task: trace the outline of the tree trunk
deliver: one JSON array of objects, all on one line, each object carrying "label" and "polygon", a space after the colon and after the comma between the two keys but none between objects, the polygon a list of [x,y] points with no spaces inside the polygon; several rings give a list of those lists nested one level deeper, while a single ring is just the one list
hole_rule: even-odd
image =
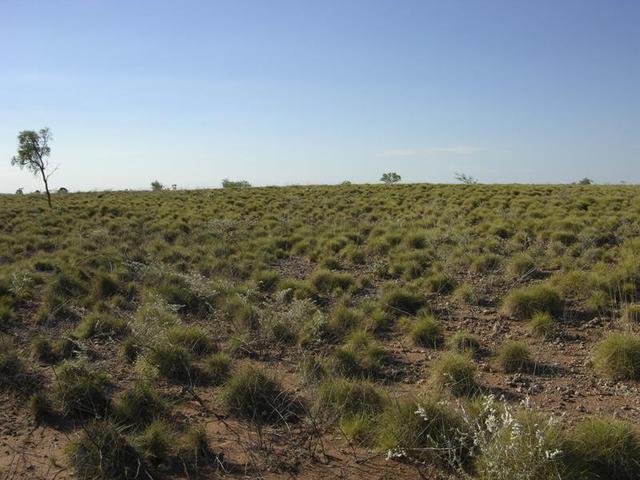
[{"label": "tree trunk", "polygon": [[41,172],[44,184],[48,202],[49,208],[52,208],[52,205],[50,192],[49,190],[47,178],[44,172],[44,170],[41,170]]}]

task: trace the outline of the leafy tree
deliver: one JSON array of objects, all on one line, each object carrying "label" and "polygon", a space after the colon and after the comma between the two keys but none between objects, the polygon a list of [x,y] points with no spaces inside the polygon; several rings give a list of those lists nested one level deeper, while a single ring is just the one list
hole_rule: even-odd
[{"label": "leafy tree", "polygon": [[388,172],[390,173],[385,173],[381,176],[380,181],[385,183],[386,184],[393,184],[398,182],[401,180],[401,176],[398,174],[394,172]]},{"label": "leafy tree", "polygon": [[477,179],[475,177],[468,175],[464,173],[457,173],[456,171],[455,175],[455,179],[462,183],[466,185],[473,185],[478,183]]},{"label": "leafy tree", "polygon": [[164,185],[157,180],[153,180],[155,181],[151,182],[151,187],[152,191],[160,191],[164,189]]},{"label": "leafy tree", "polygon": [[223,179],[222,182],[222,187],[225,188],[246,188],[251,187],[251,184],[247,181],[246,180],[234,181],[227,179]]},{"label": "leafy tree", "polygon": [[17,195],[23,195],[23,188],[18,188],[15,193]]},{"label": "leafy tree", "polygon": [[51,137],[50,132],[48,128],[44,128],[38,132],[30,130],[25,130],[18,133],[18,151],[16,156],[12,157],[11,164],[19,166],[22,169],[26,168],[33,173],[34,176],[41,175],[45,188],[49,207],[52,208],[51,195],[49,189],[48,180],[55,170],[49,172],[49,158],[51,151],[49,144]]},{"label": "leafy tree", "polygon": [[577,183],[580,185],[589,185],[593,184],[593,180],[590,179],[586,177],[582,179]]}]

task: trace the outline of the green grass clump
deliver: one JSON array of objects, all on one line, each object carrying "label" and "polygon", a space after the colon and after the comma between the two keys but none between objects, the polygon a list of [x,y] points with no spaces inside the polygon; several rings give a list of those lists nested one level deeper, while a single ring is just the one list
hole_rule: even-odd
[{"label": "green grass clump", "polygon": [[640,433],[637,428],[629,423],[612,418],[593,417],[580,422],[569,432],[562,448],[564,457],[563,462],[566,468],[563,478],[570,480],[600,480],[605,479],[628,480],[637,480],[640,476]]},{"label": "green grass clump", "polygon": [[593,355],[593,360],[597,369],[611,378],[619,380],[640,380],[640,336],[631,334],[615,333],[610,333],[605,339],[596,346]]},{"label": "green grass clump", "polygon": [[433,315],[420,315],[411,325],[410,323],[408,334],[414,345],[423,347],[434,348],[440,347],[444,341],[443,329],[439,321]]},{"label": "green grass clump", "polygon": [[529,318],[538,312],[545,312],[553,316],[558,316],[562,314],[564,303],[559,293],[553,287],[542,284],[537,284],[516,289],[511,291],[504,300],[503,305],[503,312],[519,319]]},{"label": "green grass clump", "polygon": [[187,471],[196,474],[203,467],[212,463],[217,459],[209,444],[209,440],[206,432],[203,427],[191,427],[181,436],[176,453],[180,462]]},{"label": "green grass clump", "polygon": [[351,380],[340,378],[331,378],[323,381],[318,387],[316,394],[316,407],[319,411],[327,413],[339,419],[367,416],[367,417],[374,416],[381,412],[385,404],[385,399],[375,385],[365,380]]},{"label": "green grass clump", "polygon": [[623,321],[634,324],[640,324],[640,304],[626,304],[622,312],[622,317]]},{"label": "green grass clump", "polygon": [[295,402],[276,380],[263,370],[252,366],[245,366],[234,373],[226,384],[222,397],[227,410],[234,415],[258,423],[272,423],[295,418],[297,411]]},{"label": "green grass clump", "polygon": [[498,363],[503,370],[508,373],[523,371],[530,369],[533,363],[529,348],[523,342],[517,341],[507,341],[499,348],[497,359]]},{"label": "green grass clump", "polygon": [[197,354],[203,354],[212,352],[216,350],[216,346],[206,331],[198,327],[190,326],[173,326],[166,332],[167,341],[173,345],[185,348],[186,349]]},{"label": "green grass clump", "polygon": [[333,354],[334,368],[341,375],[352,377],[371,377],[379,374],[387,354],[383,348],[374,338],[372,334],[363,330],[352,333],[343,347],[337,349]]},{"label": "green grass clump", "polygon": [[507,266],[507,271],[511,276],[516,277],[521,277],[534,271],[535,267],[535,263],[532,257],[528,255],[524,254],[517,254],[512,257],[509,262]]},{"label": "green grass clump", "polygon": [[381,302],[383,310],[389,314],[396,317],[403,315],[414,315],[422,308],[426,305],[426,300],[424,296],[399,287],[395,287],[390,290],[382,297]]},{"label": "green grass clump", "polygon": [[107,393],[107,377],[102,372],[90,369],[85,363],[68,361],[56,368],[56,395],[61,404],[64,415],[71,417],[103,417],[110,409],[111,403]]},{"label": "green grass clump", "polygon": [[254,276],[257,287],[260,291],[265,292],[272,292],[276,290],[280,281],[280,275],[278,272],[271,270],[264,270],[259,272]]},{"label": "green grass clump", "polygon": [[138,382],[128,389],[117,403],[115,407],[115,417],[121,422],[129,426],[142,427],[148,425],[157,419],[166,416],[168,412],[168,408],[159,391],[149,384],[144,382]]},{"label": "green grass clump", "polygon": [[208,383],[215,386],[223,384],[230,376],[232,361],[228,355],[224,353],[216,353],[206,357],[203,362],[202,369]]},{"label": "green grass clump", "polygon": [[137,439],[136,445],[140,450],[145,460],[152,466],[157,467],[161,464],[170,465],[171,461],[176,449],[176,440],[177,434],[170,424],[164,420],[159,419],[152,422]]},{"label": "green grass clump", "polygon": [[201,379],[200,373],[194,364],[192,359],[191,352],[185,347],[167,343],[163,343],[150,350],[145,356],[150,363],[158,368],[159,373],[166,378],[176,383],[189,384],[197,384]]},{"label": "green grass clump", "polygon": [[129,328],[125,320],[115,318],[109,315],[100,313],[95,313],[87,316],[82,321],[76,328],[73,333],[75,337],[83,339],[94,338],[118,338],[124,336],[129,332]]},{"label": "green grass clump", "polygon": [[556,326],[555,322],[553,318],[549,313],[543,312],[538,312],[534,314],[529,323],[529,327],[532,333],[538,337],[547,338],[551,338],[556,331]]},{"label": "green grass clump", "polygon": [[345,291],[351,288],[355,283],[353,278],[350,274],[344,273],[337,273],[327,270],[319,270],[312,275],[310,280],[312,285],[319,293],[328,294]]},{"label": "green grass clump", "polygon": [[449,348],[455,352],[468,354],[473,357],[477,355],[480,350],[480,340],[478,336],[464,331],[458,331],[449,338],[446,343]]},{"label": "green grass clump", "polygon": [[498,255],[490,253],[486,253],[476,257],[471,264],[471,271],[478,273],[487,273],[492,272],[496,270],[501,266],[502,258]]},{"label": "green grass clump", "polygon": [[471,395],[477,392],[479,388],[476,379],[476,367],[472,360],[467,356],[463,354],[451,352],[446,352],[439,357],[431,366],[431,371],[430,378],[433,385],[440,389],[450,391],[453,395],[458,396]]},{"label": "green grass clump", "polygon": [[52,406],[51,401],[47,395],[44,391],[40,391],[33,394],[29,397],[28,402],[28,407],[30,412],[34,419],[41,420],[45,418],[52,413]]},{"label": "green grass clump", "polygon": [[23,385],[24,380],[27,375],[24,365],[18,354],[13,341],[9,336],[0,336],[0,388],[10,388],[14,389],[19,388]]},{"label": "green grass clump", "polygon": [[389,404],[380,417],[378,429],[377,442],[380,449],[384,451],[404,451],[409,457],[422,462],[435,463],[445,466],[449,466],[448,461],[456,456],[461,459],[466,457],[466,447],[459,442],[460,434],[464,427],[463,422],[458,413],[449,406],[434,400],[427,400],[418,402],[412,399],[402,399]]},{"label": "green grass clump", "polygon": [[121,429],[106,421],[95,421],[84,427],[79,439],[71,443],[68,448],[69,459],[80,480],[132,480],[144,475],[144,463],[136,451],[129,443],[123,435]]}]

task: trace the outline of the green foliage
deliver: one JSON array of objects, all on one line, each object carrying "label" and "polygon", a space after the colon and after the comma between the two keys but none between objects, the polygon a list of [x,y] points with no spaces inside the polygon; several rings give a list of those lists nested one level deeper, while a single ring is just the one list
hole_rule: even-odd
[{"label": "green foliage", "polygon": [[166,416],[168,412],[168,408],[159,391],[150,384],[143,382],[138,382],[126,391],[117,403],[114,410],[115,416],[119,421],[128,426],[143,427],[150,424],[155,420]]},{"label": "green foliage", "polygon": [[514,316],[519,319],[529,318],[537,312],[545,312],[553,316],[557,316],[561,314],[563,309],[564,303],[559,293],[550,286],[542,284],[537,284],[513,290],[506,297],[503,304],[503,311],[508,315]]},{"label": "green foliage", "polygon": [[623,321],[634,324],[640,324],[640,304],[628,304],[623,307],[622,317]]},{"label": "green foliage", "polygon": [[353,278],[351,275],[344,273],[335,273],[328,270],[320,270],[311,275],[311,283],[318,292],[325,294],[338,293],[350,289],[355,283]]},{"label": "green foliage", "polygon": [[338,374],[350,377],[371,377],[379,374],[383,363],[387,355],[384,349],[374,338],[371,333],[361,330],[351,334],[343,347],[336,349],[333,355],[334,367]]},{"label": "green foliage", "polygon": [[381,300],[382,308],[389,314],[396,317],[403,315],[415,315],[420,309],[426,305],[426,299],[421,295],[402,288],[397,287],[391,289],[383,295]]},{"label": "green foliage", "polygon": [[441,389],[449,391],[455,396],[472,395],[478,391],[478,385],[476,379],[476,367],[472,360],[467,356],[463,354],[451,352],[445,352],[431,366],[431,374],[430,376],[432,384]]},{"label": "green foliage", "polygon": [[71,443],[68,448],[68,455],[77,475],[80,480],[92,480],[96,479],[111,480],[131,480],[139,477],[145,471],[144,464],[135,449],[131,446],[123,435],[121,430],[107,421],[95,421],[84,427],[83,431],[78,440]]},{"label": "green foliage", "polygon": [[295,418],[298,409],[296,403],[277,381],[263,370],[252,366],[247,366],[239,369],[233,374],[227,383],[222,397],[227,410],[232,414],[257,423],[276,423],[280,421]]},{"label": "green foliage", "polygon": [[340,419],[367,416],[373,416],[381,412],[385,404],[385,400],[375,385],[365,380],[349,380],[341,378],[328,378],[319,385],[316,394],[316,408],[322,412],[326,412]]},{"label": "green foliage", "polygon": [[418,402],[412,399],[403,399],[390,403],[381,416],[379,422],[378,444],[381,449],[393,452],[401,452],[408,457],[419,461],[449,466],[451,458],[455,455],[464,456],[464,448],[458,440],[464,423],[456,411],[446,405],[431,399]]},{"label": "green foliage", "polygon": [[593,360],[597,369],[611,378],[621,380],[640,380],[640,337],[636,335],[619,333],[610,333],[605,339],[596,346],[593,355]]},{"label": "green foliage", "polygon": [[480,349],[480,340],[478,336],[464,331],[458,331],[451,336],[447,341],[447,346],[452,350],[459,353],[464,353],[469,355],[472,357],[478,353]]},{"label": "green foliage", "polygon": [[433,315],[420,315],[415,321],[410,324],[409,331],[409,335],[414,345],[431,348],[437,348],[441,346],[444,341],[443,329],[439,321]]},{"label": "green foliage", "polygon": [[208,382],[213,385],[221,385],[227,380],[231,373],[232,361],[230,357],[223,353],[216,353],[206,357],[203,362],[203,371]]},{"label": "green foliage", "polygon": [[196,354],[203,354],[215,351],[217,348],[214,343],[210,338],[208,333],[204,330],[200,328],[191,326],[175,326],[168,329],[166,335],[167,341],[174,346],[182,347]]},{"label": "green foliage", "polygon": [[602,479],[635,480],[639,479],[640,451],[640,433],[636,427],[626,422],[612,418],[605,418],[593,417],[580,422],[569,432],[563,446],[565,470],[562,477],[571,480],[598,480]]},{"label": "green foliage", "polygon": [[71,417],[102,417],[111,409],[111,403],[107,393],[108,382],[105,373],[91,369],[85,363],[68,361],[56,368],[56,397],[61,404],[64,415]]},{"label": "green foliage", "polygon": [[96,338],[109,338],[122,337],[128,333],[129,329],[126,321],[115,318],[109,314],[95,313],[89,315],[78,325],[74,331],[74,336],[81,339]]},{"label": "green foliage", "polygon": [[533,364],[529,348],[523,342],[517,341],[507,341],[499,348],[497,359],[499,365],[505,372],[510,373],[528,370]]},{"label": "green foliage", "polygon": [[545,312],[538,312],[534,314],[529,323],[529,327],[532,333],[537,336],[545,338],[551,338],[556,331],[556,325],[551,315]]}]

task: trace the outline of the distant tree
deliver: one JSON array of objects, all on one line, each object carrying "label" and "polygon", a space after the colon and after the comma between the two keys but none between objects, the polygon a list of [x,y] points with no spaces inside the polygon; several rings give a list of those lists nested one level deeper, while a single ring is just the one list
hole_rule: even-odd
[{"label": "distant tree", "polygon": [[59,194],[66,194],[68,193],[68,189],[64,187],[60,187],[57,192]]},{"label": "distant tree", "polygon": [[352,182],[348,180],[347,180],[340,182],[340,185],[345,186],[353,185],[352,184]]},{"label": "distant tree", "polygon": [[160,191],[164,189],[164,185],[157,180],[153,180],[155,181],[151,182],[151,187],[152,191]]},{"label": "distant tree", "polygon": [[226,178],[222,180],[222,187],[225,188],[247,188],[251,187],[251,185],[248,181],[244,180],[237,181],[233,181]]},{"label": "distant tree", "polygon": [[18,188],[15,193],[17,195],[23,195],[23,188]]},{"label": "distant tree", "polygon": [[455,179],[462,183],[466,185],[473,185],[478,183],[477,179],[475,177],[468,175],[464,173],[457,173],[456,171],[455,175]]},{"label": "distant tree", "polygon": [[177,190],[177,184],[172,184],[171,188],[173,191]]},{"label": "distant tree", "polygon": [[577,183],[580,185],[589,185],[593,184],[593,180],[590,179],[586,177],[582,179]]},{"label": "distant tree", "polygon": [[52,207],[51,197],[48,184],[49,177],[54,173],[56,169],[49,172],[49,158],[51,151],[49,144],[51,137],[50,132],[48,128],[44,128],[38,132],[29,130],[19,131],[18,138],[18,151],[16,156],[12,157],[11,164],[19,166],[22,169],[27,168],[34,176],[41,175],[45,188],[49,207]]},{"label": "distant tree", "polygon": [[380,181],[385,183],[386,184],[392,184],[397,183],[401,180],[401,176],[398,174],[394,172],[388,172],[390,173],[385,173],[381,176]]}]

